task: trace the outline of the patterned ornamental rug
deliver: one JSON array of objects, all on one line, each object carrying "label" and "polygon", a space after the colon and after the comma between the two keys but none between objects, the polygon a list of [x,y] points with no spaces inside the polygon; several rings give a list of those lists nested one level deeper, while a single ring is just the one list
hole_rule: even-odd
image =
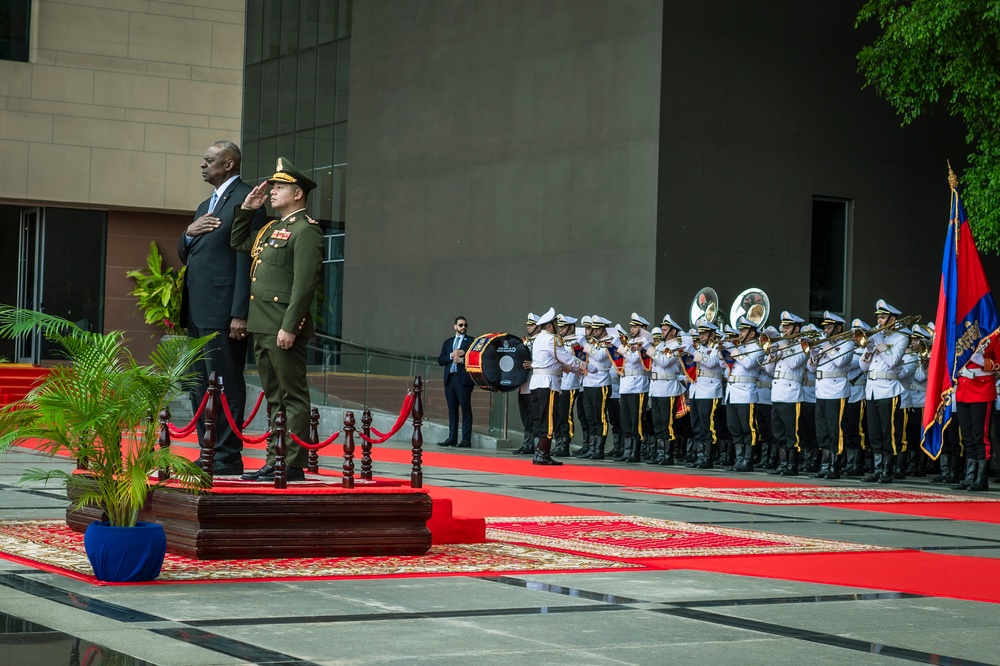
[{"label": "patterned ornamental rug", "polygon": [[517,519],[501,518],[487,518],[487,539],[528,545],[588,555],[639,561],[644,558],[835,552],[850,552],[888,550],[880,547],[732,528],[725,528],[634,516],[589,516],[585,517],[537,517]]},{"label": "patterned ornamental rug", "polygon": [[837,504],[947,503],[978,502],[999,502],[1000,498],[993,498],[980,495],[957,495],[917,491],[874,488],[854,488],[803,486],[781,487],[710,488],[700,487],[660,489],[654,488],[627,488],[628,491],[765,505],[804,505]]},{"label": "patterned ornamental rug", "polygon": [[[657,566],[643,563],[647,558],[876,551],[891,550],[879,547],[737,529],[715,527],[632,516],[589,516],[583,517],[487,518],[487,543],[434,546],[423,556],[387,556],[222,560],[200,560],[168,554],[156,583],[322,579],[345,577],[371,577],[543,572],[584,572],[644,569]],[[62,520],[30,520],[22,521],[0,521],[0,558],[34,566],[48,571],[96,583],[83,547],[83,535],[70,530]]]}]

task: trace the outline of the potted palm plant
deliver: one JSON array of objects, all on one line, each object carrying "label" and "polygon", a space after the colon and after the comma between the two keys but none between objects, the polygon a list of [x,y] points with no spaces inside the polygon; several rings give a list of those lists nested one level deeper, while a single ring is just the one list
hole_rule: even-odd
[{"label": "potted palm plant", "polygon": [[[196,464],[175,453],[158,448],[156,414],[182,392],[186,391],[193,378],[189,370],[210,338],[170,337],[161,342],[150,356],[150,365],[139,365],[126,346],[123,332],[95,333],[82,330],[67,320],[47,314],[0,305],[0,337],[17,337],[38,328],[60,350],[68,363],[56,365],[23,399],[0,409],[0,452],[17,443],[27,443],[50,455],[67,455],[79,461],[77,471],[28,469],[21,482],[62,480],[75,508],[91,506],[100,508],[108,520],[90,524],[85,534],[85,547],[98,580],[148,580],[158,576],[166,545],[163,526],[138,522],[138,516],[149,494],[165,484],[157,479],[160,468],[173,470],[173,487],[192,492],[210,485],[210,479]],[[123,539],[128,542],[143,541],[138,547],[133,543],[125,550],[152,555],[151,562],[127,563],[113,549]],[[110,535],[110,546],[101,540]]]},{"label": "potted palm plant", "polygon": [[143,270],[128,270],[126,276],[136,281],[136,285],[130,294],[136,297],[138,307],[143,311],[145,323],[156,325],[168,335],[183,335],[184,331],[180,327],[181,301],[186,267],[177,270],[169,266],[165,267],[156,242],[150,242],[150,251],[147,257],[147,268]]}]

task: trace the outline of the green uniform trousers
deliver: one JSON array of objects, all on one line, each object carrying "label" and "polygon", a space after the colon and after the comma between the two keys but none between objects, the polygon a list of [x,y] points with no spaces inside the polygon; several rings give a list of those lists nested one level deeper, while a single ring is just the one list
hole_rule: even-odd
[{"label": "green uniform trousers", "polygon": [[[255,353],[258,370],[269,411],[269,426],[273,431],[275,417],[278,411],[284,411],[286,419],[286,442],[287,448],[286,463],[288,468],[306,468],[308,451],[292,440],[289,433],[293,433],[305,442],[308,438],[311,403],[306,369],[307,347],[308,338],[297,336],[291,349],[285,350],[278,347],[276,334],[255,333]],[[275,459],[273,438],[268,443],[267,462],[273,464]]]}]

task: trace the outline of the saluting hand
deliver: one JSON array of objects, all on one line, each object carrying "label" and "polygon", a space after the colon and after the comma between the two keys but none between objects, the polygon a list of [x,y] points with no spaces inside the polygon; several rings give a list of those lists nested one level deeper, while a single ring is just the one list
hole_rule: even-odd
[{"label": "saluting hand", "polygon": [[252,189],[245,199],[242,205],[243,208],[255,210],[263,206],[267,198],[270,183],[264,181]]}]

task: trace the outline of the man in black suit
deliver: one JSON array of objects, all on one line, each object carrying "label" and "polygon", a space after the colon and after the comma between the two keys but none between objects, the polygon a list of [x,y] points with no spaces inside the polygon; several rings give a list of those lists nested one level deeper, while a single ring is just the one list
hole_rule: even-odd
[{"label": "man in black suit", "polygon": [[[471,447],[472,421],[471,395],[474,383],[468,375],[464,363],[464,356],[474,340],[467,332],[468,323],[465,317],[459,316],[454,321],[455,336],[450,337],[443,342],[438,364],[444,366],[444,380],[445,394],[449,415],[449,436],[445,441],[438,443],[438,446],[456,446],[462,448]],[[460,442],[456,439],[458,426],[458,412],[461,408],[462,424],[462,438]]]},{"label": "man in black suit", "polygon": [[[194,219],[179,240],[178,255],[187,267],[182,299],[181,322],[190,337],[202,337],[215,331],[216,335],[206,348],[206,357],[193,368],[199,375],[199,384],[190,394],[193,408],[197,409],[207,388],[209,374],[214,370],[223,380],[224,391],[234,420],[240,427],[245,414],[246,388],[244,373],[248,346],[247,329],[250,277],[249,255],[235,252],[229,244],[235,208],[243,202],[251,187],[240,179],[241,152],[237,144],[220,140],[209,147],[201,163],[202,178],[215,189],[211,197],[198,206]],[[243,474],[242,441],[232,430],[224,414],[220,410],[213,474],[218,475]],[[251,227],[256,231],[264,225],[265,216],[261,208]],[[199,440],[205,435],[202,418],[198,425]]]}]

